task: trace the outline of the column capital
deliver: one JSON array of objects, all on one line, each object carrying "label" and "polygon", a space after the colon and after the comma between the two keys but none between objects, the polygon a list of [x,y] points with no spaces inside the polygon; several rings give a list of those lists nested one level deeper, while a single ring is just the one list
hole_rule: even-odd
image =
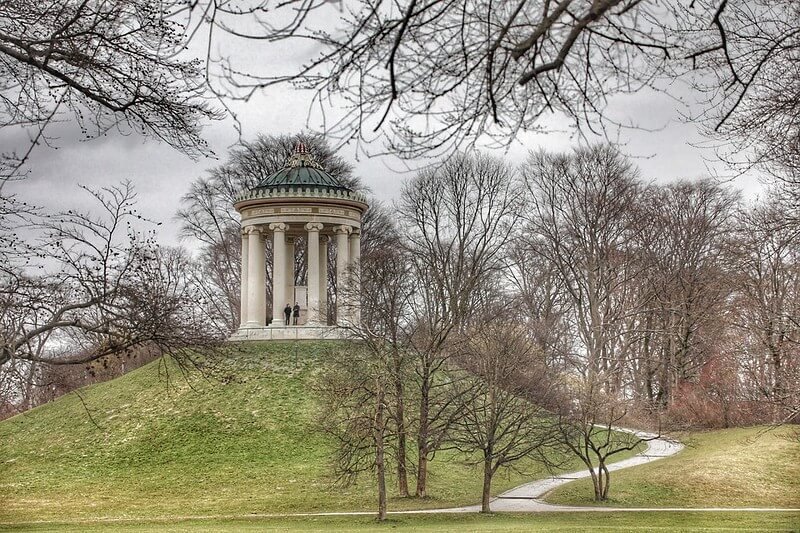
[{"label": "column capital", "polygon": [[352,226],[346,225],[341,225],[333,227],[333,232],[337,234],[347,234],[351,233],[354,228]]},{"label": "column capital", "polygon": [[284,232],[288,230],[288,225],[284,223],[278,222],[276,223],[272,223],[269,225],[269,229],[274,232]]},{"label": "column capital", "polygon": [[307,223],[304,227],[307,231],[320,231],[322,230],[324,226],[322,223],[316,222],[309,222],[311,223]]},{"label": "column capital", "polygon": [[260,227],[252,225],[248,225],[250,226],[247,226],[242,229],[242,233],[250,234],[254,234],[258,235],[262,233],[262,229]]},{"label": "column capital", "polygon": [[330,239],[329,236],[325,235],[320,235],[319,238],[319,242],[322,246],[322,244],[327,244]]},{"label": "column capital", "polygon": [[351,236],[360,236],[361,234],[361,229],[359,228],[353,227],[350,233],[351,233]]}]

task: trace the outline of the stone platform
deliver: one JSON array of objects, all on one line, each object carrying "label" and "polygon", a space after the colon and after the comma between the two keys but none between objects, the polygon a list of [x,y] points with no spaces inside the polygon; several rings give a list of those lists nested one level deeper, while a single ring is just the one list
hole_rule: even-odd
[{"label": "stone platform", "polygon": [[250,328],[243,327],[236,331],[228,340],[233,342],[242,341],[279,340],[333,340],[346,338],[347,334],[347,330],[336,326],[315,326],[299,325],[297,326],[274,326]]}]

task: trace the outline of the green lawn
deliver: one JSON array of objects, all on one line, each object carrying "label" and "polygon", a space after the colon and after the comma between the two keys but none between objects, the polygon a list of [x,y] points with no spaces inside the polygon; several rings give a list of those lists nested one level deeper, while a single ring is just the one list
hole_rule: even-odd
[{"label": "green lawn", "polygon": [[[150,519],[200,515],[232,515],[373,509],[375,505],[371,479],[365,477],[358,485],[345,488],[335,485],[330,475],[331,442],[314,428],[319,409],[310,385],[331,343],[272,343],[249,344],[244,352],[232,357],[208,380],[193,372],[185,379],[172,364],[159,361],[110,382],[93,386],[0,423],[0,523],[46,520],[96,519],[101,517]],[[441,452],[431,464],[429,500],[391,498],[391,509],[429,508],[477,503],[480,499],[481,472],[450,454]],[[522,474],[498,474],[494,487],[496,493],[547,474],[537,463],[527,463]],[[575,461],[568,468],[581,468]]]},{"label": "green lawn", "polygon": [[[800,442],[787,436],[799,430],[796,425],[772,429],[763,427],[730,429],[689,434],[681,437],[687,448],[678,455],[634,468],[612,473],[609,506],[642,507],[743,507],[800,508]],[[590,481],[580,480],[554,490],[545,500],[552,503],[580,505],[591,504]]]},{"label": "green lawn", "polygon": [[326,517],[188,521],[176,522],[77,524],[22,525],[6,529],[10,531],[36,531],[79,532],[108,531],[132,533],[179,532],[301,531],[310,532],[344,531],[348,532],[431,531],[468,533],[473,532],[575,532],[598,531],[619,533],[663,531],[667,532],[800,531],[800,513],[754,513],[732,512],[696,513],[680,512],[605,512],[601,513],[544,513],[532,515],[508,514],[484,515],[412,515],[392,516],[386,523],[378,524],[370,517]]}]

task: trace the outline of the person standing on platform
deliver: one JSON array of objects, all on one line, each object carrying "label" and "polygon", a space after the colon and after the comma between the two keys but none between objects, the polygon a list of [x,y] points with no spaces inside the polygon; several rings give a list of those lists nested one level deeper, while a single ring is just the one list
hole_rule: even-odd
[{"label": "person standing on platform", "polygon": [[299,302],[296,302],[293,309],[293,324],[298,326],[298,322],[300,314],[300,307],[298,303]]},{"label": "person standing on platform", "polygon": [[291,321],[292,309],[289,303],[287,303],[285,309],[284,307],[285,323],[286,326],[290,325]]}]

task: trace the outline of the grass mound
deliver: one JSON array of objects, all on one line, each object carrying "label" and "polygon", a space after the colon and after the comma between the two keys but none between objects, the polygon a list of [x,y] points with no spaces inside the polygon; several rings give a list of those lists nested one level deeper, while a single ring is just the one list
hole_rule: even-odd
[{"label": "grass mound", "polygon": [[[332,344],[320,342],[286,343],[252,343],[226,361],[211,380],[195,372],[184,376],[171,362],[160,360],[112,381],[95,385],[0,423],[0,522],[109,518],[166,519],[201,516],[245,516],[249,514],[355,510],[371,510],[375,507],[374,480],[365,478],[356,486],[338,487],[331,477],[332,442],[315,428],[319,409],[310,384]],[[463,464],[460,458],[442,451],[430,465],[429,500],[391,498],[390,509],[437,507],[477,503],[480,499],[481,471]],[[538,464],[521,464],[524,474],[498,474],[494,488],[496,493],[548,474]],[[574,461],[568,468],[577,470],[582,466]]]},{"label": "grass mound", "polygon": [[[631,507],[745,507],[800,508],[800,441],[790,436],[800,429],[796,425],[773,429],[761,427],[730,429],[689,434],[680,437],[687,447],[678,455],[634,468],[612,473],[609,505]],[[577,505],[591,504],[590,482],[581,480],[556,489],[545,498],[550,503]]]}]

